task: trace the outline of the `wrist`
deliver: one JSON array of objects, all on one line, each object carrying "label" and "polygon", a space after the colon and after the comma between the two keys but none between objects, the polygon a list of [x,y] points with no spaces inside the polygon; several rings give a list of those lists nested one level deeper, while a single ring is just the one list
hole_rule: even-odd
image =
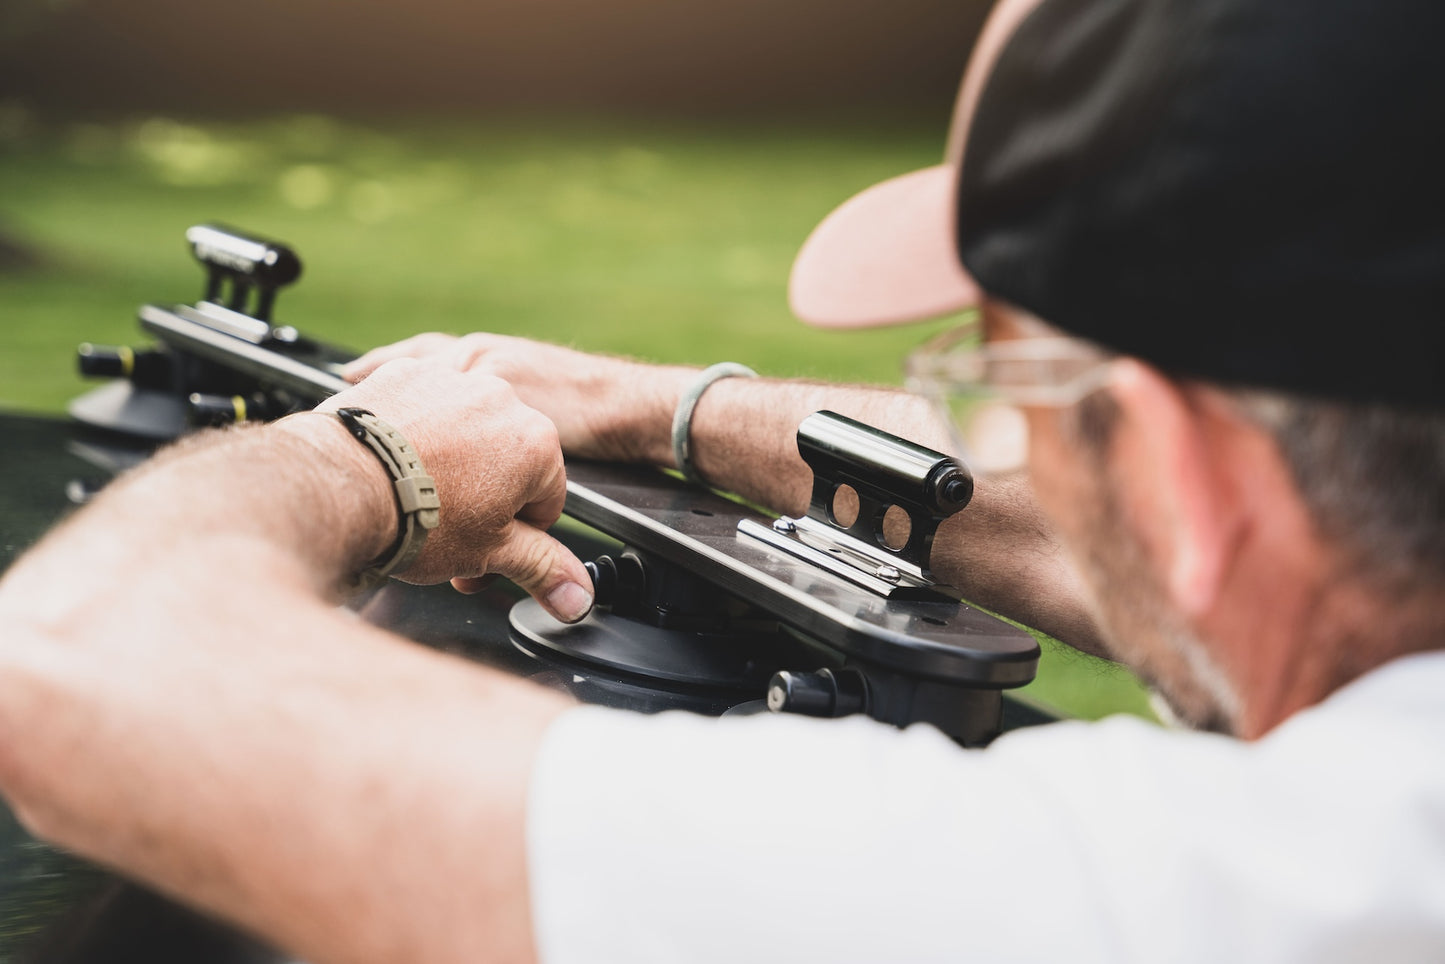
[{"label": "wrist", "polygon": [[671,425],[671,445],[674,465],[690,483],[706,485],[697,468],[693,450],[691,429],[695,411],[703,395],[718,381],[735,377],[756,378],[756,372],[746,366],[733,362],[720,362],[704,370],[694,378],[680,395]]},{"label": "wrist", "polygon": [[377,458],[354,438],[343,423],[330,413],[304,412],[274,422],[271,428],[306,443],[319,459],[313,465],[314,475],[324,482],[324,490],[318,493],[317,515],[333,527],[343,558],[336,560],[339,574],[343,577],[358,572],[394,545],[398,530],[398,514],[390,476]]},{"label": "wrist", "polygon": [[678,366],[657,366],[627,363],[633,368],[608,378],[604,384],[616,397],[611,407],[613,412],[606,431],[597,433],[602,448],[601,457],[675,467],[671,439],[672,424],[679,399],[698,375],[700,369]]},{"label": "wrist", "polygon": [[355,588],[366,590],[383,584],[390,575],[405,573],[421,554],[428,534],[439,522],[440,503],[435,482],[428,474],[419,456],[398,429],[378,417],[370,410],[358,407],[343,407],[332,411],[357,441],[373,452],[391,480],[398,511],[398,535],[392,546],[355,577]]}]

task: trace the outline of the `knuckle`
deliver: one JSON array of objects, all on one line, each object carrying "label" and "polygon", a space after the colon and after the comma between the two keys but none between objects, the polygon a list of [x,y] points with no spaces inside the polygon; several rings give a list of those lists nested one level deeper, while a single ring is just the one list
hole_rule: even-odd
[{"label": "knuckle", "polygon": [[414,351],[420,353],[426,353],[442,349],[456,340],[455,336],[435,331],[431,331],[416,336],[409,341],[409,347]]},{"label": "knuckle", "polygon": [[558,430],[554,422],[548,417],[533,409],[528,409],[528,427],[531,435],[538,445],[550,449],[560,449],[560,438]]},{"label": "knuckle", "polygon": [[461,371],[470,371],[494,369],[496,365],[494,336],[487,333],[471,333],[452,340],[451,355],[454,366]]},{"label": "knuckle", "polygon": [[559,434],[554,422],[542,415],[532,412],[525,419],[520,427],[533,461],[548,464],[560,463],[562,457]]},{"label": "knuckle", "polygon": [[484,349],[472,336],[464,336],[453,344],[450,349],[450,356],[453,367],[462,372],[470,371],[480,363],[484,356]]},{"label": "knuckle", "polygon": [[513,409],[519,405],[520,401],[512,384],[498,374],[488,373],[481,377],[480,384],[489,403],[502,410]]},{"label": "knuckle", "polygon": [[418,359],[407,355],[389,360],[383,364],[377,369],[377,373],[392,376],[400,375],[417,367],[423,363]]},{"label": "knuckle", "polygon": [[542,538],[532,538],[524,540],[513,560],[511,578],[520,584],[534,587],[541,584],[549,576],[551,569],[551,554],[546,540]]}]

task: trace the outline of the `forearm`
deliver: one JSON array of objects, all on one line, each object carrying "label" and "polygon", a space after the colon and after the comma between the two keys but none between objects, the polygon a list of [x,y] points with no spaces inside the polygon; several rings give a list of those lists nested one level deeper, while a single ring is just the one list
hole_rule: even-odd
[{"label": "forearm", "polygon": [[[812,474],[796,447],[796,427],[808,414],[827,409],[946,452],[953,446],[928,401],[910,393],[884,389],[729,377],[710,386],[695,410],[691,433],[693,457],[700,474],[712,484],[788,514],[803,514],[810,499]],[[943,523],[933,549],[933,567],[942,579],[960,588],[972,601],[1005,614],[1090,653],[1108,654],[1074,567],[1036,505],[1026,474],[978,478],[971,505]],[[644,432],[652,440],[651,459],[672,465],[671,447],[663,444],[660,423]]]},{"label": "forearm", "polygon": [[37,833],[251,929],[312,961],[524,960],[531,956],[521,817],[531,759],[546,724],[566,705],[560,697],[396,640],[331,605],[336,582],[380,553],[395,535],[395,509],[376,461],[352,440],[317,446],[308,434],[330,432],[328,419],[306,418],[307,426],[275,427],[192,444],[121,481],[14,567],[0,585],[0,789]]},{"label": "forearm", "polygon": [[[232,592],[267,574],[237,571],[226,553],[240,545],[263,544],[297,561],[297,576],[319,596],[336,592],[336,581],[383,551],[396,534],[396,517],[386,477],[377,460],[347,437],[337,420],[307,415],[264,428],[242,427],[188,437],[116,481],[71,521],[60,526],[5,577],[6,596],[33,617],[74,607],[77,601],[97,593],[119,597],[162,571],[190,583],[201,593]],[[204,546],[204,561],[190,554]]]}]

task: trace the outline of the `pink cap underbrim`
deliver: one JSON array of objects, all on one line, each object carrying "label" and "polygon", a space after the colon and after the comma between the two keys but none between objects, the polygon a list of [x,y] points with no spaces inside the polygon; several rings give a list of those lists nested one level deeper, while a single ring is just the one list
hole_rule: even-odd
[{"label": "pink cap underbrim", "polygon": [[956,192],[969,123],[984,84],[1006,41],[1041,0],[999,0],[992,10],[972,54],[955,105],[944,164],[891,179],[859,193],[827,217],[808,238],[793,265],[789,297],[794,312],[805,321],[823,327],[857,327],[903,323],[956,313],[979,304],[982,291],[959,264],[955,242]]},{"label": "pink cap underbrim", "polygon": [[950,163],[909,173],[875,185],[845,202],[817,227],[804,244],[792,268],[789,297],[793,312],[805,322],[824,327],[854,327],[894,324],[947,315],[977,305],[979,288],[961,267],[956,254],[953,223],[957,168]]}]

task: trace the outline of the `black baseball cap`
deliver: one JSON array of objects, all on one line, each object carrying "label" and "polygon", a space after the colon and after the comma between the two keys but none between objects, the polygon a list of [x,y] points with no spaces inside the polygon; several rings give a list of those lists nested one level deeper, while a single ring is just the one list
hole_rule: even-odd
[{"label": "black baseball cap", "polygon": [[980,288],[1072,333],[1184,376],[1332,398],[1431,407],[1445,405],[1445,212],[1445,59],[1435,47],[1445,27],[1445,4],[1419,0],[1003,0],[989,19],[963,82],[944,164],[875,186],[837,210],[810,237],[796,263],[790,295],[800,317],[823,325],[887,324],[951,313],[977,303]]}]

